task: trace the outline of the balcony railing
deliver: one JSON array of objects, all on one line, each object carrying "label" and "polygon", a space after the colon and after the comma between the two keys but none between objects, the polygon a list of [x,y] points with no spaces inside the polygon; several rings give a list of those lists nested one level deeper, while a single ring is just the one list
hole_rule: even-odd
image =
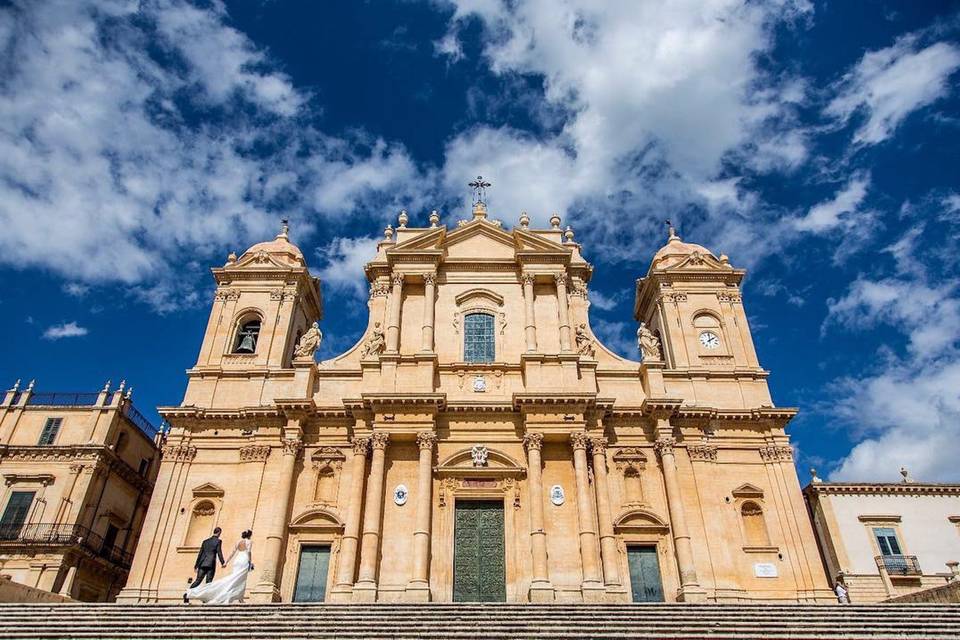
[{"label": "balcony railing", "polygon": [[146,435],[151,439],[154,439],[159,431],[141,412],[134,407],[133,403],[127,400],[124,410],[124,414]]},{"label": "balcony railing", "polygon": [[916,556],[900,555],[885,555],[875,557],[878,568],[885,569],[890,576],[917,576],[922,575],[922,571],[920,567]]},{"label": "balcony railing", "polygon": [[124,551],[115,545],[107,545],[102,537],[89,529],[79,525],[44,523],[33,523],[24,525],[0,525],[0,547],[13,545],[36,546],[70,546],[75,545],[83,547],[94,555],[105,559],[125,569],[129,569],[132,562],[132,554]]},{"label": "balcony railing", "polygon": [[26,404],[31,405],[60,406],[91,406],[96,405],[99,397],[99,393],[76,392],[32,392],[28,399]]}]

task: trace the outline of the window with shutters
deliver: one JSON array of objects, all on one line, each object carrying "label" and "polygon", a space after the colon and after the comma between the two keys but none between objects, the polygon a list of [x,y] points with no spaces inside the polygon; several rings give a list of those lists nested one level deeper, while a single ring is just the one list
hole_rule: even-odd
[{"label": "window with shutters", "polygon": [[486,313],[472,313],[465,316],[464,321],[464,361],[471,363],[489,363],[494,361],[495,351],[494,316]]},{"label": "window with shutters", "polygon": [[42,431],[38,444],[42,446],[47,445],[52,445],[57,437],[62,422],[62,418],[48,418]]},{"label": "window with shutters", "polygon": [[0,540],[9,540],[18,538],[22,527],[26,520],[35,495],[34,491],[14,491],[10,495],[7,505],[0,520]]},{"label": "window with shutters", "polygon": [[890,527],[879,527],[874,529],[874,534],[881,552],[883,556],[899,555],[903,554],[894,529]]}]

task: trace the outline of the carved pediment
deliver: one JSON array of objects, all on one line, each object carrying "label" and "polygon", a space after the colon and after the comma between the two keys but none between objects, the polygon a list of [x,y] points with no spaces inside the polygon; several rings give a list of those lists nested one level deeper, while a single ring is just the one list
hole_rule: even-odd
[{"label": "carved pediment", "polygon": [[445,227],[439,227],[435,229],[429,229],[414,237],[397,244],[392,248],[388,250],[388,253],[431,250],[437,250],[441,249],[447,236]]},{"label": "carved pediment", "polygon": [[543,238],[536,234],[531,232],[518,229],[514,229],[514,236],[515,247],[518,252],[535,252],[564,253],[570,250],[557,243]]},{"label": "carved pediment", "polygon": [[762,498],[764,494],[762,489],[750,483],[745,483],[734,489],[731,493],[732,496],[736,498]]},{"label": "carved pediment", "polygon": [[725,264],[721,262],[711,254],[698,251],[694,251],[680,262],[665,269],[666,271],[699,269],[697,270],[718,270],[729,271],[732,269],[729,264]]},{"label": "carved pediment", "polygon": [[472,288],[456,296],[455,301],[458,307],[462,307],[469,303],[490,303],[499,307],[504,304],[504,297],[490,290],[481,288]]},{"label": "carved pediment", "polygon": [[323,506],[311,506],[294,517],[288,526],[292,529],[325,530],[342,530],[344,525],[336,513],[332,510]]},{"label": "carved pediment", "polygon": [[346,457],[341,449],[334,447],[321,447],[312,454],[310,458],[312,462],[319,463],[324,462],[343,461]]},{"label": "carved pediment", "polygon": [[284,263],[274,256],[267,252],[262,250],[257,252],[243,255],[236,263],[232,264],[225,268],[230,270],[241,269],[246,267],[263,268],[272,268],[289,269],[290,265]]},{"label": "carved pediment", "polygon": [[193,498],[206,497],[223,497],[225,491],[220,487],[212,483],[203,483],[192,490]]},{"label": "carved pediment", "polygon": [[447,254],[453,258],[513,259],[515,255],[515,249],[512,236],[497,226],[485,220],[474,220],[446,235],[444,244]]},{"label": "carved pediment", "polygon": [[632,509],[621,514],[614,522],[614,527],[617,532],[628,532],[667,533],[669,530],[669,525],[662,519],[652,512],[645,509]]},{"label": "carved pediment", "polygon": [[647,457],[640,448],[632,447],[626,447],[618,450],[613,456],[614,464],[619,468],[631,466],[641,468],[645,466],[647,462]]},{"label": "carved pediment", "polygon": [[520,476],[526,474],[526,469],[510,456],[494,449],[486,449],[486,455],[485,464],[479,465],[475,464],[473,449],[472,447],[457,452],[447,458],[436,467],[435,471],[438,475],[455,476]]}]

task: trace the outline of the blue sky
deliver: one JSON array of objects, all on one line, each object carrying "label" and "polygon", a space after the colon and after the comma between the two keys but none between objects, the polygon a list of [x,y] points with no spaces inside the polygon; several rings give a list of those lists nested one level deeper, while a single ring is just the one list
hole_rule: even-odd
[{"label": "blue sky", "polygon": [[362,269],[381,229],[404,207],[418,224],[436,207],[449,225],[466,214],[469,180],[479,172],[495,184],[487,196],[492,215],[512,224],[524,209],[541,225],[556,210],[574,229],[596,271],[591,285],[593,330],[613,349],[633,358],[632,286],[664,239],[663,218],[672,218],[683,235],[749,269],[743,297],[776,404],[803,409],[791,426],[803,479],[812,464],[833,479],[896,480],[900,465],[927,481],[960,481],[960,253],[960,5],[956,2],[632,1],[256,2],[17,0],[0,3],[0,315],[5,340],[0,385],[35,378],[41,390],[89,390],[126,378],[141,409],[178,403],[202,336],[213,289],[208,267],[275,233],[281,216],[291,218],[292,234],[325,284],[324,359],[355,342],[366,310]]}]

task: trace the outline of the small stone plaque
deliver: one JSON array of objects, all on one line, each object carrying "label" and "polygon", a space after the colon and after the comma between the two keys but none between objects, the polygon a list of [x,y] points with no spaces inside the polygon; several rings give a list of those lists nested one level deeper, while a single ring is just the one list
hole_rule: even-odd
[{"label": "small stone plaque", "polygon": [[563,487],[559,485],[553,485],[550,490],[550,498],[552,503],[556,506],[562,505],[565,501],[565,493]]},{"label": "small stone plaque", "polygon": [[754,565],[755,577],[764,578],[774,578],[778,577],[778,570],[776,565],[772,563],[755,563]]},{"label": "small stone plaque", "polygon": [[396,505],[400,506],[404,505],[407,501],[408,497],[408,490],[406,486],[401,484],[395,488],[394,493],[394,501]]}]

